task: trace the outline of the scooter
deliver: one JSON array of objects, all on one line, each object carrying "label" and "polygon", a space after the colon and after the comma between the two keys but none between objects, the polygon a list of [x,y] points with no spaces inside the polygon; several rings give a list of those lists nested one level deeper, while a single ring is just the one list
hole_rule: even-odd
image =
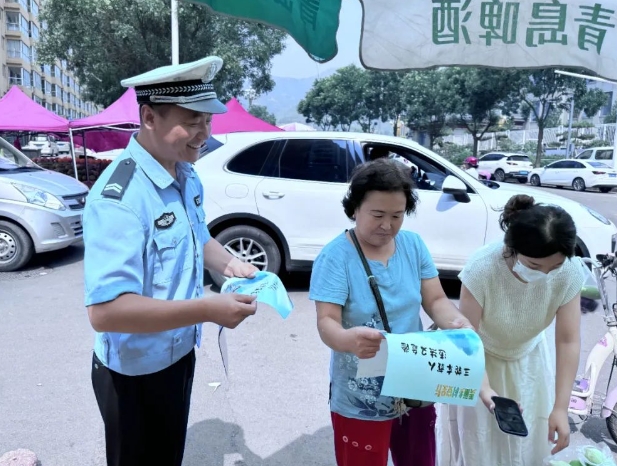
[{"label": "scooter", "polygon": [[[569,413],[580,417],[584,423],[590,416],[596,416],[599,409],[599,417],[606,419],[607,428],[613,440],[617,443],[617,386],[610,389],[614,370],[617,365],[617,299],[611,303],[606,290],[605,281],[609,276],[617,277],[617,258],[613,255],[598,255],[595,261],[586,258],[582,260],[590,265],[597,286],[585,286],[581,292],[581,297],[600,301],[604,311],[604,320],[607,326],[607,332],[594,347],[587,358],[584,375],[575,381],[569,404]],[[612,360],[606,396],[596,393],[596,387],[601,370],[612,354]]]}]

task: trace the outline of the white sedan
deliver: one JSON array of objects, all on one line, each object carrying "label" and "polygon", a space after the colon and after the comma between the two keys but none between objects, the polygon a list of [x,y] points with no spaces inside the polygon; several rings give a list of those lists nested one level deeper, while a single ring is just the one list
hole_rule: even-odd
[{"label": "white sedan", "polygon": [[601,162],[570,159],[565,159],[554,162],[542,168],[537,168],[532,171],[529,176],[529,182],[534,186],[550,185],[553,186],[570,186],[577,191],[583,191],[588,188],[598,188],[602,193],[607,193],[617,186],[617,172],[607,165]]},{"label": "white sedan", "polygon": [[[521,193],[532,194],[537,201],[560,205],[572,215],[577,227],[577,254],[590,257],[616,249],[617,228],[602,215],[576,202],[521,185],[503,184],[491,181],[479,181],[443,158],[410,140],[372,133],[312,132],[236,133],[216,137],[223,145],[210,151],[195,164],[195,169],[205,188],[204,204],[209,231],[226,249],[240,259],[272,272],[302,270],[310,270],[316,256],[326,244],[352,224],[344,214],[341,202],[348,189],[348,181],[355,167],[366,161],[376,148],[383,153],[405,158],[413,168],[420,200],[415,215],[405,219],[403,228],[418,232],[426,243],[439,270],[448,274],[460,271],[472,253],[485,244],[503,238],[498,222],[501,210],[511,196]],[[213,275],[214,281],[220,285],[224,277]]]}]

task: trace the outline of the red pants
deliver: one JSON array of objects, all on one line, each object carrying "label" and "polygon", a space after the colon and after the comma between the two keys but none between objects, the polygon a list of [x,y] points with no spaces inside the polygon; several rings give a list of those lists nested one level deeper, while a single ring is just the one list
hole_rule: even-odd
[{"label": "red pants", "polygon": [[381,421],[360,420],[344,417],[335,413],[331,413],[334,432],[336,460],[338,466],[388,466],[388,454],[391,450],[394,466],[435,466],[436,460],[436,451],[435,430],[436,412],[433,406],[428,407],[412,409],[400,419]]}]

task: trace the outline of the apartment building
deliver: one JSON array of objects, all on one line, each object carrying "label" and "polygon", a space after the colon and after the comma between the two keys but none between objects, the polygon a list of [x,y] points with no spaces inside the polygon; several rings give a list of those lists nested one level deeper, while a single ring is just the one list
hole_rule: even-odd
[{"label": "apartment building", "polygon": [[99,111],[94,104],[82,101],[81,88],[68,69],[65,61],[58,61],[53,66],[47,65],[41,66],[37,59],[36,45],[42,30],[48,27],[39,21],[39,11],[42,0],[0,0],[0,33],[1,37],[0,60],[2,71],[0,78],[0,95],[4,95],[12,85],[16,85],[36,102],[65,118],[76,119],[91,115]]}]

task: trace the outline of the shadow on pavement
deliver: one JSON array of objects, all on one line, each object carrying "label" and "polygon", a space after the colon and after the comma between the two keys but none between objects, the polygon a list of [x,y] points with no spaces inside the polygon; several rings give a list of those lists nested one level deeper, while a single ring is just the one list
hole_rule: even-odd
[{"label": "shadow on pavement", "polygon": [[311,435],[302,435],[277,452],[266,458],[262,458],[255,454],[246,444],[243,430],[239,425],[216,419],[210,419],[193,425],[188,431],[183,466],[288,466],[293,465],[312,466],[322,466],[332,464],[334,456],[333,449],[332,430],[330,426],[322,428]]},{"label": "shadow on pavement", "polygon": [[581,424],[578,418],[576,418],[576,424],[572,423],[573,419],[572,416],[570,417],[572,432],[580,432],[584,437],[592,442],[600,444],[605,444],[613,453],[617,453],[617,446],[610,436],[606,424],[606,420],[596,417],[590,418],[585,422]]},{"label": "shadow on pavement", "polygon": [[19,270],[11,272],[0,272],[0,278],[4,277],[9,279],[14,278],[26,278],[39,275],[47,271],[77,263],[83,260],[84,250],[83,243],[59,250],[34,255],[30,262],[24,267]]}]

